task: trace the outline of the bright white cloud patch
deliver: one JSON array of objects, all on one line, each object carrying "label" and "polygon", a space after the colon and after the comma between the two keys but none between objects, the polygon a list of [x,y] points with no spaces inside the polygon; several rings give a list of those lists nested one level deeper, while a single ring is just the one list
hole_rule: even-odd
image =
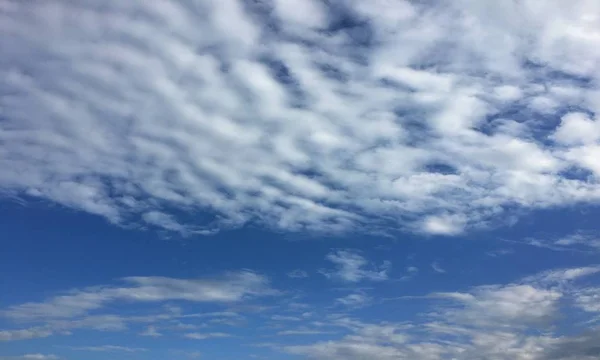
[{"label": "bright white cloud patch", "polygon": [[[35,6],[25,1],[2,1],[0,13],[0,92],[0,186],[2,193],[43,199],[100,216],[119,224],[142,224],[188,234],[209,234],[222,228],[254,222],[285,230],[343,231],[397,228],[449,236],[502,218],[506,207],[542,208],[579,202],[596,203],[600,200],[597,65],[600,59],[600,3],[594,0],[558,1],[479,2],[468,0],[432,2],[393,1],[275,1],[271,2],[211,1],[84,1],[48,0]],[[573,172],[593,175],[570,176]]]}]

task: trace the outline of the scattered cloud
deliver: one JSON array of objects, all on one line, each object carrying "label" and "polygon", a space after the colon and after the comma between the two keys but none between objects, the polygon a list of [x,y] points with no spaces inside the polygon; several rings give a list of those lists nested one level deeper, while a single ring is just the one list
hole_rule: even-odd
[{"label": "scattered cloud", "polygon": [[525,359],[532,360],[594,360],[599,353],[597,332],[592,330],[589,334],[563,336],[555,334],[553,325],[560,316],[562,310],[570,312],[574,311],[570,305],[580,306],[586,311],[599,311],[594,305],[597,292],[593,289],[579,289],[575,287],[556,287],[556,283],[575,282],[584,276],[591,276],[594,272],[590,268],[559,269],[524,278],[520,283],[500,285],[488,285],[476,287],[467,292],[435,293],[425,297],[435,300],[435,305],[425,316],[424,321],[397,323],[388,322],[370,323],[342,316],[329,317],[323,326],[350,330],[350,334],[336,340],[320,341],[311,344],[297,345],[282,345],[277,348],[281,351],[320,360],[376,358],[386,360],[410,358],[417,360],[438,360],[445,359],[468,360],[481,358],[503,360]]},{"label": "scattered cloud", "polygon": [[327,255],[326,259],[334,264],[337,269],[334,270],[323,269],[319,271],[328,278],[345,282],[354,283],[366,280],[375,281],[380,281],[387,280],[391,265],[390,261],[386,261],[380,266],[376,266],[372,264],[359,253],[353,250],[338,250]]}]

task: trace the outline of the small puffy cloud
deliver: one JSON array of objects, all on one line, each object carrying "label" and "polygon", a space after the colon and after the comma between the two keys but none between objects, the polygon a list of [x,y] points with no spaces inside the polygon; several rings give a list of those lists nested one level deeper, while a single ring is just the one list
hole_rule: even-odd
[{"label": "small puffy cloud", "polygon": [[358,252],[353,250],[337,250],[327,255],[326,259],[335,265],[336,269],[333,270],[323,269],[319,271],[328,278],[353,283],[367,280],[374,281],[383,281],[388,279],[391,266],[390,262],[386,261],[382,265],[378,266],[372,264]]}]

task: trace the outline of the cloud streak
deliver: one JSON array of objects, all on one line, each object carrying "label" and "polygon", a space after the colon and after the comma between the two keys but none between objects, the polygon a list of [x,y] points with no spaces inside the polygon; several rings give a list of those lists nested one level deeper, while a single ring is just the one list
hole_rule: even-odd
[{"label": "cloud streak", "polygon": [[[74,291],[69,294],[53,297],[44,302],[34,303],[27,303],[11,307],[3,312],[3,315],[16,320],[65,319],[77,317],[99,309],[113,302],[122,301],[155,303],[171,300],[179,300],[195,302],[233,303],[254,297],[274,295],[278,292],[271,288],[266,277],[250,271],[231,272],[219,278],[190,280],[161,277],[130,277],[122,280],[132,286],[126,287],[97,287]],[[25,337],[30,335],[17,333],[11,336]]]}]

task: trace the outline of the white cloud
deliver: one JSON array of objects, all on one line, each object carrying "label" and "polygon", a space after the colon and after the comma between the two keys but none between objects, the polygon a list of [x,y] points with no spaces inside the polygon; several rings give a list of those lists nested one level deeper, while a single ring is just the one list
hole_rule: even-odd
[{"label": "white cloud", "polygon": [[435,262],[434,261],[431,265],[432,269],[436,272],[439,273],[446,273],[446,270],[441,267],[439,263]]},{"label": "white cloud", "polygon": [[122,280],[131,285],[127,287],[97,287],[73,291],[66,295],[57,296],[41,303],[29,303],[13,306],[4,311],[4,315],[14,319],[27,320],[61,318],[70,318],[86,314],[90,311],[101,308],[107,304],[115,301],[160,302],[172,300],[179,300],[197,302],[232,303],[252,297],[271,295],[278,293],[269,286],[269,280],[263,276],[249,271],[227,273],[222,277],[202,279],[178,279],[162,277],[130,277]]},{"label": "white cloud", "polygon": [[184,337],[191,339],[198,340],[202,340],[216,338],[222,338],[231,337],[232,335],[225,333],[216,332],[214,333],[189,333],[184,335]]},{"label": "white cloud", "polygon": [[356,293],[341,297],[335,300],[336,304],[340,304],[341,305],[352,308],[358,308],[363,307],[369,304],[373,300],[372,297],[362,293]]},{"label": "white cloud", "polygon": [[324,28],[327,24],[327,15],[321,4],[318,0],[295,1],[291,0],[274,0],[275,11],[285,26],[287,24],[312,28]]},{"label": "white cloud", "polygon": [[148,326],[144,331],[139,334],[140,336],[155,337],[161,337],[162,335],[157,329],[155,326]]},{"label": "white cloud", "polygon": [[149,349],[141,348],[135,348],[122,346],[112,345],[103,345],[101,346],[96,346],[74,347],[70,347],[71,350],[83,351],[98,352],[124,352],[128,353],[145,352]]},{"label": "white cloud", "polygon": [[525,278],[524,282],[537,283],[546,286],[553,286],[564,285],[568,283],[579,279],[580,278],[600,273],[600,266],[586,266],[588,267],[570,268],[546,271],[534,276]]},{"label": "white cloud", "polygon": [[0,341],[10,341],[23,340],[48,337],[52,335],[52,331],[44,328],[32,328],[28,329],[8,330],[0,330]]},{"label": "white cloud", "polygon": [[[536,0],[482,4],[469,0],[447,2],[349,1],[339,6],[315,0],[243,4],[238,0],[193,2],[179,1],[105,1],[101,9],[91,2],[68,3],[52,0],[33,8],[22,2],[10,2],[0,15],[3,55],[0,71],[2,98],[0,185],[3,194],[39,198],[101,216],[116,224],[141,224],[189,234],[210,234],[221,229],[253,222],[280,229],[332,232],[394,228],[447,235],[506,219],[505,207],[531,209],[580,203],[597,203],[600,198],[600,177],[580,178],[566,177],[564,170],[577,169],[599,174],[597,120],[590,115],[599,113],[597,64],[600,59],[600,27],[594,17],[600,5],[594,0],[547,1],[542,9]],[[187,215],[202,211],[216,215],[206,222]],[[578,109],[564,116],[565,108]]]},{"label": "white cloud", "polygon": [[58,360],[59,358],[58,356],[54,355],[48,355],[36,353],[37,354],[28,354],[20,356],[0,356],[0,360]]},{"label": "white cloud", "polygon": [[583,113],[568,113],[562,117],[560,125],[552,136],[553,139],[562,144],[567,145],[576,145],[593,143],[600,139],[600,122],[590,119],[588,115]]},{"label": "white cloud", "polygon": [[299,321],[303,320],[299,317],[293,316],[273,315],[270,319],[276,321]]},{"label": "white cloud", "polygon": [[557,313],[558,301],[562,298],[562,293],[552,290],[536,288],[530,285],[509,285],[505,286],[486,286],[477,288],[469,293],[437,293],[432,296],[450,300],[458,306],[448,308],[441,314],[444,318],[466,324],[486,326],[491,325],[496,326],[536,325],[549,323]]},{"label": "white cloud", "polygon": [[316,335],[320,335],[333,334],[333,332],[320,330],[310,329],[295,329],[291,330],[284,330],[277,332],[277,335],[286,336],[303,336]]},{"label": "white cloud", "polygon": [[[563,316],[571,316],[575,306],[590,312],[598,311],[594,301],[597,294],[596,289],[579,289],[571,287],[555,288],[557,278],[559,282],[572,281],[592,272],[587,268],[553,270],[526,278],[515,284],[493,285],[475,287],[466,292],[437,293],[415,299],[420,302],[428,298],[437,300],[414,320],[400,323],[370,321],[366,322],[341,316],[330,316],[318,326],[334,329],[340,328],[350,333],[336,339],[299,345],[281,345],[276,347],[281,351],[318,360],[348,359],[352,360],[367,359],[462,360],[489,359],[498,360],[594,360],[600,353],[598,347],[598,337],[593,327],[588,333],[570,336],[560,334],[554,324]],[[538,281],[552,277],[552,281]]]},{"label": "white cloud", "polygon": [[336,270],[323,269],[319,271],[328,278],[354,283],[359,282],[364,280],[377,281],[387,280],[389,271],[391,267],[391,263],[387,261],[380,266],[376,266],[370,263],[361,255],[357,252],[352,250],[337,250],[327,255],[326,259],[331,262],[336,266]]},{"label": "white cloud", "polygon": [[600,313],[600,288],[587,288],[575,292],[574,297],[576,306],[587,312],[596,313]]}]

